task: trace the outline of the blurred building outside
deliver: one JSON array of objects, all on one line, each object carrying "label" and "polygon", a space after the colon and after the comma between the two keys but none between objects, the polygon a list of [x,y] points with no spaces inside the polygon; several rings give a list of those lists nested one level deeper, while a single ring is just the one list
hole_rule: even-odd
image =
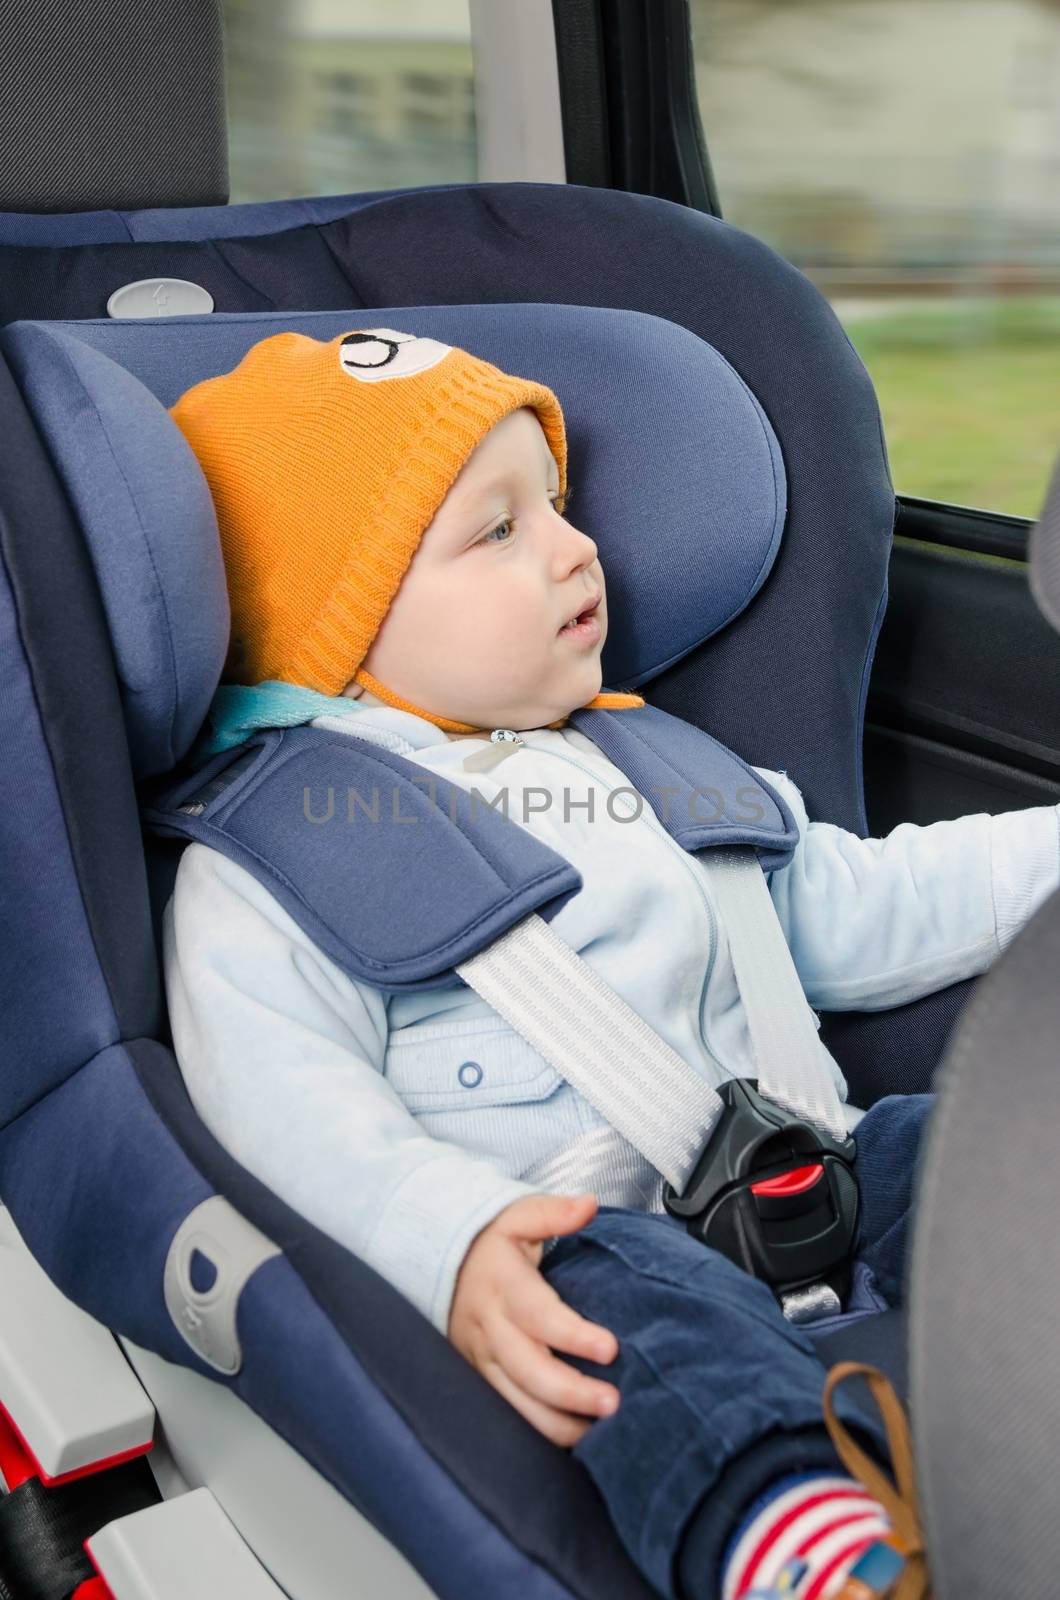
[{"label": "blurred building outside", "polygon": [[766,240],[815,279],[828,294],[872,301],[944,294],[973,287],[993,292],[1060,292],[1060,0],[698,0],[692,0],[697,86],[705,132],[726,218]]},{"label": "blurred building outside", "polygon": [[342,194],[477,179],[468,0],[224,0],[230,136],[231,202]]},{"label": "blurred building outside", "polygon": [[[1035,516],[1060,433],[1060,0],[691,0],[697,93],[709,153],[725,220],[762,238],[808,276],[828,297],[870,371],[881,399],[896,486],[910,494]],[[476,181],[477,177],[469,0],[225,0],[232,202]]]}]

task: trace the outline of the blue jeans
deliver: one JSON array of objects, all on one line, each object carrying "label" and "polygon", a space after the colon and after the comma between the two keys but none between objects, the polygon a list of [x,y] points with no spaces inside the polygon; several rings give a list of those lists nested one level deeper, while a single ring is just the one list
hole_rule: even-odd
[{"label": "blue jeans", "polygon": [[[563,1355],[577,1369],[616,1384],[622,1397],[614,1416],[596,1419],[572,1450],[598,1486],[623,1544],[642,1573],[667,1600],[717,1600],[722,1558],[731,1533],[750,1502],[777,1476],[804,1469],[843,1470],[823,1424],[821,1397],[825,1368],[807,1334],[787,1321],[769,1288],[693,1238],[677,1219],[605,1205],[580,1232],[559,1239],[541,1269],[560,1297],[585,1317],[615,1332],[620,1351],[610,1366]],[[902,1300],[908,1222],[917,1151],[934,1096],[888,1096],[869,1111],[855,1132],[862,1204],[859,1256],[891,1305]],[[839,1391],[836,1410],[886,1462],[885,1438],[858,1403]]]}]

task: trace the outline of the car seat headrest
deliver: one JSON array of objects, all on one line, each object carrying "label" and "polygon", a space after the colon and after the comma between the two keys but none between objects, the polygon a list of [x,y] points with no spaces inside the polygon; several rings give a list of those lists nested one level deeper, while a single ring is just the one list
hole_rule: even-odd
[{"label": "car seat headrest", "polygon": [[8,351],[86,536],[110,629],[133,765],[139,777],[167,771],[185,754],[203,721],[219,677],[229,636],[229,607],[213,502],[198,462],[161,403],[128,371],[74,336],[49,326],[25,324]]},{"label": "car seat headrest", "polygon": [[234,368],[253,343],[288,328],[321,340],[358,328],[392,326],[461,346],[506,370],[547,384],[558,394],[567,422],[573,521],[596,541],[608,587],[609,632],[602,663],[608,687],[638,687],[689,653],[743,611],[763,583],[777,555],[786,515],[786,484],[780,447],[758,399],[719,352],[683,327],[644,313],[549,304],[385,308],[335,312],[217,315],[132,322],[14,323],[0,340],[43,434],[88,542],[113,637],[135,768],[141,777],[168,769],[190,748],[220,676],[227,644],[228,612],[213,504],[197,461],[165,410],[193,383]]}]

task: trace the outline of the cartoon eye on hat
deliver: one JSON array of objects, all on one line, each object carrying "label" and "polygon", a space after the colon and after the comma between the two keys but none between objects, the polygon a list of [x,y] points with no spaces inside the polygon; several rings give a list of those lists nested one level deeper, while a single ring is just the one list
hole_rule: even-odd
[{"label": "cartoon eye on hat", "polygon": [[350,332],[342,338],[339,348],[339,363],[346,374],[363,382],[373,382],[387,379],[407,377],[426,370],[441,361],[454,348],[439,341],[387,328],[375,328]]}]

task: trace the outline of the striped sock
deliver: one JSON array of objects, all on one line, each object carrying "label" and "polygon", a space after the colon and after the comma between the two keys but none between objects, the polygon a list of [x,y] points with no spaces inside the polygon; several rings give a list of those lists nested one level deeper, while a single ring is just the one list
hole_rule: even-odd
[{"label": "striped sock", "polygon": [[890,1532],[891,1524],[880,1503],[851,1477],[804,1472],[778,1479],[752,1506],[731,1541],[725,1559],[721,1600],[782,1600],[834,1600],[861,1555]]}]

